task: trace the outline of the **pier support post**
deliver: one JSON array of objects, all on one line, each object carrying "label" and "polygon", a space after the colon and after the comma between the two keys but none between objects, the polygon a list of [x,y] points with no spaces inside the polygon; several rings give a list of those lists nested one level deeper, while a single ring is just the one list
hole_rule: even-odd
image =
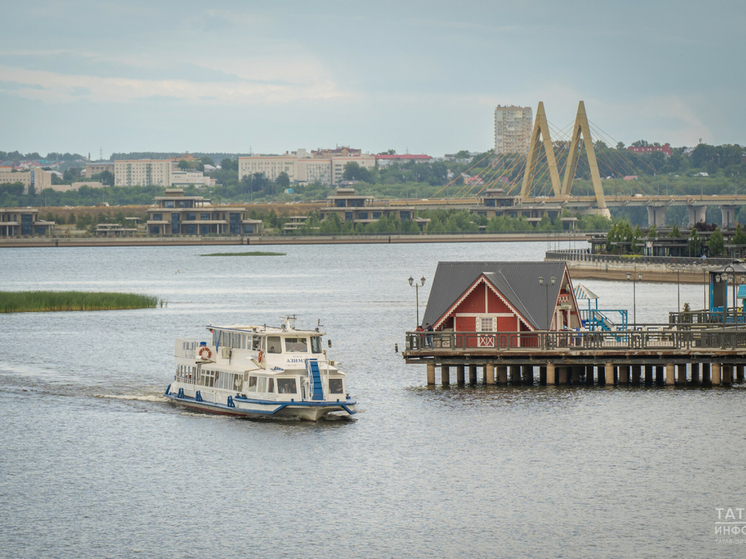
[{"label": "pier support post", "polygon": [[713,386],[721,386],[721,363],[711,363],[711,381]]},{"label": "pier support post", "polygon": [[620,365],[619,368],[619,381],[618,381],[620,385],[625,386],[629,384],[629,375],[630,365]]},{"label": "pier support post", "polygon": [[645,384],[647,385],[651,385],[653,384],[654,376],[654,366],[650,365],[645,365]]},{"label": "pier support post", "polygon": [[641,382],[641,365],[632,365],[632,384],[636,386],[639,386]]},{"label": "pier support post", "polygon": [[568,380],[568,367],[566,366],[561,366],[560,368],[559,366],[558,377],[558,384],[562,385],[567,384]]},{"label": "pier support post", "polygon": [[464,365],[457,365],[456,367],[457,385],[462,387],[465,383],[464,371],[465,369]]},{"label": "pier support post", "polygon": [[583,366],[576,365],[578,366],[572,366],[572,383],[573,385],[581,383],[580,382],[580,377],[581,373],[583,370]]},{"label": "pier support post", "polygon": [[475,365],[469,365],[469,382],[472,386],[477,384],[477,366]]},{"label": "pier support post", "polygon": [[506,384],[508,379],[508,371],[507,366],[503,365],[498,365],[496,368],[496,380],[498,384]]},{"label": "pier support post", "polygon": [[604,382],[606,386],[614,386],[614,367],[613,363],[606,363],[604,369],[605,371]]},{"label": "pier support post", "polygon": [[450,369],[449,365],[441,365],[441,384],[446,386],[450,384]]},{"label": "pier support post", "polygon": [[539,368],[539,384],[544,387],[547,383],[547,369],[545,365],[540,365]]},{"label": "pier support post", "polygon": [[701,382],[700,365],[699,363],[695,362],[691,364],[691,380],[693,384],[699,383]]},{"label": "pier support post", "polygon": [[671,363],[667,363],[665,366],[665,384],[668,386],[673,386],[675,383],[675,365]]},{"label": "pier support post", "polygon": [[736,379],[739,383],[744,381],[744,365],[737,365],[736,368],[737,373],[736,374]]},{"label": "pier support post", "polygon": [[484,365],[484,374],[486,378],[484,382],[488,385],[495,385],[495,368],[494,364],[489,363]]},{"label": "pier support post", "polygon": [[548,362],[546,366],[546,384],[553,387],[556,383],[555,368],[555,363]]},{"label": "pier support post", "polygon": [[533,365],[521,365],[522,373],[522,380],[523,384],[532,385],[533,383]]},{"label": "pier support post", "polygon": [[585,381],[586,385],[591,385],[591,387],[594,383],[594,366],[592,365],[586,365],[584,369],[585,369]]},{"label": "pier support post", "polygon": [[702,385],[711,385],[711,370],[712,368],[710,363],[701,363],[702,371]]},{"label": "pier support post", "polygon": [[733,376],[733,366],[729,364],[724,364],[722,367],[722,384],[727,385],[732,384]]},{"label": "pier support post", "polygon": [[431,362],[427,362],[427,384],[430,385],[435,385],[435,364]]},{"label": "pier support post", "polygon": [[666,385],[666,370],[667,364],[666,367],[662,366],[658,366],[656,370],[655,383],[659,385]]},{"label": "pier support post", "polygon": [[676,384],[682,385],[686,385],[687,379],[687,368],[686,364],[677,364],[676,367],[677,378],[676,379]]}]

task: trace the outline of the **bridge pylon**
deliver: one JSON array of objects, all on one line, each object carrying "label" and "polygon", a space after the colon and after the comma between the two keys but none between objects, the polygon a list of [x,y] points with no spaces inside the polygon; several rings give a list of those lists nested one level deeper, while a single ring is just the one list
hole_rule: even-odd
[{"label": "bridge pylon", "polygon": [[544,108],[543,102],[539,102],[527,156],[523,180],[520,196],[526,198],[533,184],[534,175],[536,171],[536,166],[540,144],[539,138],[542,137],[542,142],[547,159],[552,188],[555,197],[561,197],[561,185],[549,129]]},{"label": "bridge pylon", "polygon": [[560,193],[563,198],[569,197],[573,183],[579,155],[580,137],[582,135],[590,170],[591,178],[598,207],[602,215],[610,216],[606,203],[601,181],[596,157],[591,134],[583,101],[581,100],[579,104],[566,164],[565,173]]}]

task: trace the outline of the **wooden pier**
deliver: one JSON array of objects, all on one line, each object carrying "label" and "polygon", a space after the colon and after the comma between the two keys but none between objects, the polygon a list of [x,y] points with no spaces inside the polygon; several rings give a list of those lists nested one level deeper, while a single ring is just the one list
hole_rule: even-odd
[{"label": "wooden pier", "polygon": [[[436,385],[436,369],[440,368],[440,384],[474,385],[479,384],[564,385],[637,386],[726,386],[743,381],[746,367],[746,325],[695,323],[697,324],[640,325],[635,329],[615,331],[455,332],[451,331],[407,332],[404,356],[407,364],[425,364],[427,368],[427,385]],[[453,380],[451,370],[456,373]]]}]

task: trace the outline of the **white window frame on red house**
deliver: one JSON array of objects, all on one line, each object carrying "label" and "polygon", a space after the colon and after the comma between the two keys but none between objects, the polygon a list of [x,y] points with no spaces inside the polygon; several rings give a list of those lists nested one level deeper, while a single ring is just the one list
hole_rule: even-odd
[{"label": "white window frame on red house", "polygon": [[[475,332],[497,332],[497,314],[477,314],[475,317]],[[496,337],[493,333],[493,335],[479,335],[477,338],[477,343],[478,347],[495,347]],[[483,320],[491,320],[491,328],[487,329],[483,329]]]}]

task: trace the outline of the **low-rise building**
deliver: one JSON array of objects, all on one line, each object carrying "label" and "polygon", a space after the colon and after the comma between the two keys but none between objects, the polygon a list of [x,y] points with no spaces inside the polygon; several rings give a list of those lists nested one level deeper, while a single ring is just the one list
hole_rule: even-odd
[{"label": "low-rise building", "polygon": [[90,178],[105,171],[107,171],[113,175],[115,175],[115,162],[98,162],[91,162],[86,164],[85,175],[88,178]]},{"label": "low-rise building", "polygon": [[156,197],[156,203],[148,211],[147,231],[151,235],[160,235],[164,236],[179,235],[257,235],[262,233],[263,229],[262,220],[249,219],[246,207],[240,206],[212,206],[211,201],[200,196],[185,196],[183,189],[167,189],[164,196]]},{"label": "low-rise building", "polygon": [[384,201],[376,201],[373,196],[356,194],[354,188],[338,188],[335,195],[327,197],[327,207],[320,211],[320,219],[324,219],[330,215],[337,214],[341,222],[348,222],[365,224],[377,221],[383,217],[395,216],[398,221],[413,220],[415,216],[415,208],[411,206],[390,206]]},{"label": "low-rise building", "polygon": [[39,168],[31,169],[27,171],[14,172],[11,167],[2,167],[0,170],[0,184],[21,183],[24,185],[24,193],[28,193],[30,186],[34,188],[37,193],[44,189],[52,186],[51,172]]},{"label": "low-rise building", "polygon": [[394,163],[406,163],[410,162],[429,163],[432,161],[433,157],[423,154],[380,154],[375,156],[376,162],[379,167],[386,167]]},{"label": "low-rise building", "polygon": [[55,221],[49,221],[41,220],[39,216],[39,209],[35,208],[0,208],[0,237],[10,237],[29,236],[50,235],[54,233]]},{"label": "low-rise building", "polygon": [[126,228],[122,225],[117,223],[101,223],[96,226],[95,234],[98,236],[113,237],[132,236],[138,231],[137,228]]}]

